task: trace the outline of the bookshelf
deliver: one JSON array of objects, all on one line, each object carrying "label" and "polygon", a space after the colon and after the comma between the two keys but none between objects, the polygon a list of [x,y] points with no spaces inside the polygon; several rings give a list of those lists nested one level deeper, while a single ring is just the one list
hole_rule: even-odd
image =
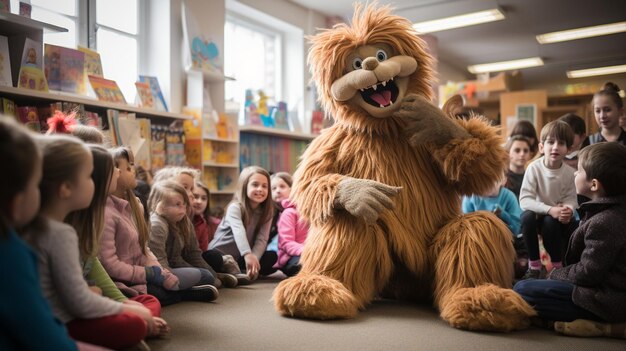
[{"label": "bookshelf", "polygon": [[54,91],[45,92],[21,88],[0,86],[0,97],[4,97],[14,101],[17,105],[32,104],[41,104],[61,101],[75,103],[84,105],[87,110],[96,112],[102,117],[106,117],[106,109],[113,109],[133,113],[140,117],[148,118],[162,124],[166,124],[170,123],[174,120],[184,120],[192,118],[184,114],[160,111],[153,109],[144,108],[126,104],[101,101],[91,97],[66,93]]},{"label": "bookshelf", "polygon": [[225,207],[233,197],[239,173],[239,134],[237,120],[237,111],[226,111],[223,102],[217,100],[223,91],[224,81],[233,79],[218,72],[207,72],[192,68],[187,71],[187,107],[200,110],[202,132],[199,140],[191,141],[196,144],[199,149],[201,162],[202,179],[209,189],[211,194],[210,205]]},{"label": "bookshelf", "polygon": [[279,129],[257,126],[240,126],[240,164],[242,168],[252,165],[257,165],[263,167],[271,173],[283,171],[293,174],[296,169],[302,154],[308,145],[316,136],[312,134],[298,133]]}]

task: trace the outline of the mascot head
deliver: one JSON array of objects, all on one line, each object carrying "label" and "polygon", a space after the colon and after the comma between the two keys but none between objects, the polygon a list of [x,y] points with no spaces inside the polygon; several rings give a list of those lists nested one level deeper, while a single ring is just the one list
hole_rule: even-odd
[{"label": "mascot head", "polygon": [[432,58],[425,50],[425,44],[407,19],[393,15],[389,6],[378,7],[374,4],[364,8],[361,4],[356,4],[351,26],[344,24],[335,25],[332,29],[327,29],[310,38],[311,46],[308,58],[313,80],[316,81],[320,101],[325,110],[339,122],[355,123],[362,126],[390,116],[399,109],[401,100],[409,93],[419,94],[430,100],[432,96],[431,83],[433,76],[431,65]]}]

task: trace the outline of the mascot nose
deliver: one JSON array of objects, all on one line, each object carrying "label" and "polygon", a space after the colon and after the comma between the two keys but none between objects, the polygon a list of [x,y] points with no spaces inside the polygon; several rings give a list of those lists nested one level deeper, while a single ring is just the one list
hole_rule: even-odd
[{"label": "mascot nose", "polygon": [[367,70],[374,70],[378,65],[379,61],[374,57],[367,57],[362,63],[362,67]]}]

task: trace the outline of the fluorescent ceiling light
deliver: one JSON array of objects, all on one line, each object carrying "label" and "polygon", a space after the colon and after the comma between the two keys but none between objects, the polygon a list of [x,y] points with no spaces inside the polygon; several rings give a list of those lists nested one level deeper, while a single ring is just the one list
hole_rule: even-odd
[{"label": "fluorescent ceiling light", "polygon": [[535,57],[531,58],[528,58],[516,60],[490,63],[473,65],[467,67],[469,71],[474,74],[512,70],[531,67],[541,66],[544,64],[542,59],[539,57]]},{"label": "fluorescent ceiling light", "polygon": [[626,65],[619,65],[615,66],[610,66],[594,68],[586,69],[579,70],[567,71],[568,78],[577,78],[604,75],[622,73],[626,72]]},{"label": "fluorescent ceiling light", "polygon": [[592,37],[613,34],[622,32],[626,32],[626,22],[618,22],[616,23],[608,24],[561,31],[554,32],[538,35],[536,37],[537,41],[542,44],[552,43],[573,40]]},{"label": "fluorescent ceiling light", "polygon": [[504,14],[498,9],[491,9],[472,13],[422,22],[413,24],[414,29],[421,34],[468,26],[501,20],[505,18]]}]

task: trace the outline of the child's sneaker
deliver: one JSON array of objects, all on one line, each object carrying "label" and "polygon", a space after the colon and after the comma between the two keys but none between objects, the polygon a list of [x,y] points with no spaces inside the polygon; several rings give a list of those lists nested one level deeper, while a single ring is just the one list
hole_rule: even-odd
[{"label": "child's sneaker", "polygon": [[534,279],[540,279],[541,274],[541,270],[537,270],[531,269],[529,268],[526,272],[526,273],[521,279],[521,280]]},{"label": "child's sneaker", "polygon": [[183,299],[184,300],[197,301],[206,302],[210,302],[216,300],[219,295],[218,289],[212,285],[197,285],[199,286],[194,286],[189,289],[180,291]]},{"label": "child's sneaker", "polygon": [[223,261],[222,272],[234,275],[240,274],[242,273],[240,269],[238,264],[232,255],[224,255],[223,257]]},{"label": "child's sneaker", "polygon": [[217,278],[222,282],[225,287],[230,288],[235,288],[238,284],[238,280],[236,276],[228,273],[217,273]]},{"label": "child's sneaker", "polygon": [[238,285],[249,285],[253,282],[252,281],[248,275],[243,273],[239,273],[234,275],[236,278],[238,282]]}]

